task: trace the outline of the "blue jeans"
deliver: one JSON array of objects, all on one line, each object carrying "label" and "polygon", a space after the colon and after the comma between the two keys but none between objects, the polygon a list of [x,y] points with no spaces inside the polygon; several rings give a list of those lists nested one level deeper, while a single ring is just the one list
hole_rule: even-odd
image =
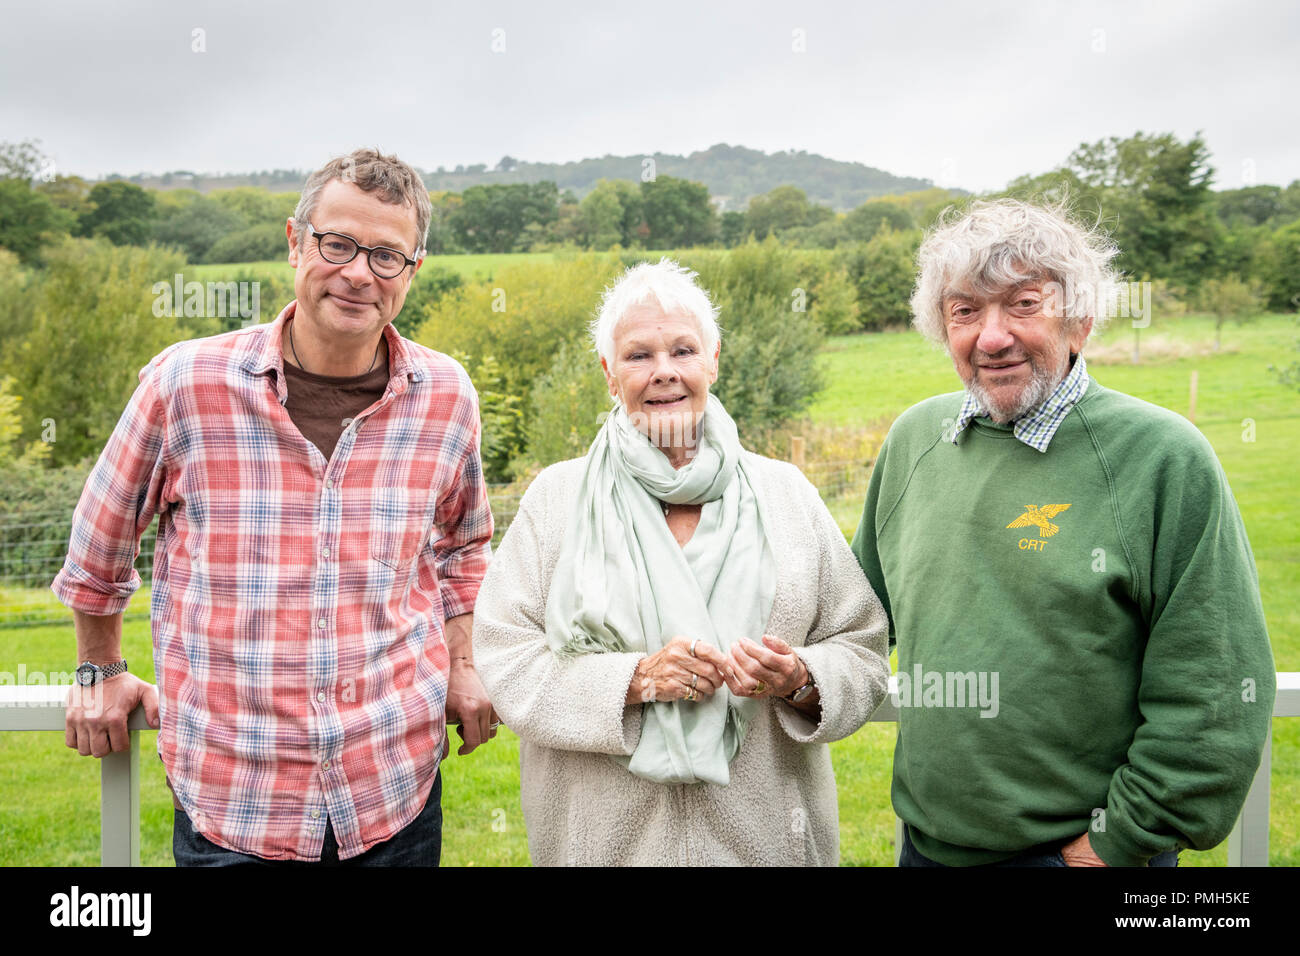
[{"label": "blue jeans", "polygon": [[229,850],[215,844],[195,830],[187,814],[181,809],[174,809],[173,852],[176,867],[283,866],[437,867],[440,861],[442,814],[440,805],[441,781],[439,769],[425,806],[415,819],[392,837],[357,856],[339,861],[337,841],[328,819],[320,862],[270,860]]},{"label": "blue jeans", "polygon": [[[1009,859],[988,865],[998,867],[1067,867],[1060,848],[1065,844],[1044,844],[1030,849]],[[904,841],[899,860],[898,867],[946,867],[946,865],[923,856],[915,847],[910,838],[910,827],[904,825]],[[1154,856],[1148,863],[1148,867],[1176,867],[1178,863],[1178,851],[1174,850]]]}]

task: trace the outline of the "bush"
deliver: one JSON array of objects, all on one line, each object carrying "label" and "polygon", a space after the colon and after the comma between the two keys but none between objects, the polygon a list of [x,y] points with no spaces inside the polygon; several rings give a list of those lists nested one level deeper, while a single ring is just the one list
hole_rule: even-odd
[{"label": "bush", "polygon": [[30,331],[34,304],[31,289],[34,282],[33,273],[21,266],[16,254],[0,247],[0,342],[5,343],[5,356]]},{"label": "bush", "polygon": [[1260,275],[1263,281],[1268,305],[1271,309],[1293,311],[1300,308],[1300,220],[1273,232],[1261,256]]},{"label": "bush", "polygon": [[443,266],[435,264],[431,259],[426,259],[412,281],[401,311],[393,321],[394,328],[404,337],[413,338],[417,328],[423,322],[428,311],[448,293],[457,290],[464,284],[460,273]]},{"label": "bush", "polygon": [[828,335],[845,334],[861,329],[861,320],[856,299],[856,289],[846,269],[840,268],[823,273],[814,285],[812,295],[813,301],[810,315],[819,328]]},{"label": "bush", "polygon": [[846,269],[856,287],[861,328],[870,331],[879,331],[894,325],[906,325],[911,321],[910,297],[915,283],[915,255],[921,240],[920,231],[894,232],[885,224],[871,241],[837,249],[836,262]]},{"label": "bush", "polygon": [[735,420],[743,442],[748,435],[761,433],[800,413],[810,403],[822,386],[816,358],[824,335],[808,311],[809,289],[815,289],[826,261],[823,256],[791,249],[770,237],[761,243],[750,241],[724,254],[685,253],[681,261],[700,273],[700,285],[710,292],[720,311],[720,323],[724,330],[718,381],[712,390]]},{"label": "bush", "polygon": [[284,223],[265,223],[225,235],[213,243],[208,249],[206,261],[214,263],[243,263],[282,259],[287,255],[288,249]]},{"label": "bush", "polygon": [[560,347],[549,370],[537,380],[532,390],[530,414],[526,431],[526,453],[512,464],[514,475],[522,475],[555,462],[585,455],[602,424],[601,414],[610,411],[611,401],[598,358],[583,342],[569,342]]},{"label": "bush", "polygon": [[529,395],[536,379],[550,368],[562,344],[582,342],[604,289],[613,279],[619,268],[609,257],[588,254],[566,262],[544,263],[529,262],[502,267],[494,280],[474,282],[448,292],[426,309],[426,318],[415,331],[414,340],[443,352],[476,356],[495,355],[501,362],[502,386],[507,393],[521,398]]},{"label": "bush", "polygon": [[3,374],[12,375],[24,400],[21,411],[24,437],[34,441],[53,427],[52,460],[57,464],[68,464],[99,453],[138,383],[137,372],[157,353],[183,336],[174,317],[153,315],[153,284],[184,269],[180,254],[154,246],[143,248],[114,246],[104,240],[69,239],[49,250],[47,268],[33,279],[30,293],[32,312],[25,336],[5,351]]},{"label": "bush", "polygon": [[209,261],[209,251],[224,239],[248,228],[246,220],[236,212],[221,205],[206,197],[196,194],[189,202],[178,208],[171,202],[160,204],[159,217],[153,225],[153,238],[160,243],[174,245],[181,249],[190,263],[203,263]]},{"label": "bush", "polygon": [[42,193],[32,189],[27,182],[19,179],[0,179],[0,247],[12,251],[26,263],[35,263],[40,260],[42,248],[71,226],[71,218],[56,206]]},{"label": "bush", "polygon": [[523,449],[522,399],[506,390],[500,365],[494,356],[488,355],[475,359],[462,353],[451,355],[467,370],[478,397],[481,425],[481,459],[485,478],[488,483],[509,482],[511,475],[511,463]]}]

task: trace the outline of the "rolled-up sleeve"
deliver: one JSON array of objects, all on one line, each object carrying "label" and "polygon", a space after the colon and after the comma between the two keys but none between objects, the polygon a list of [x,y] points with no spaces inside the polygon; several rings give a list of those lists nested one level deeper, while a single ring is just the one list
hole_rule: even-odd
[{"label": "rolled-up sleeve", "polygon": [[51,585],[56,597],[68,607],[88,614],[106,616],[123,612],[142,581],[134,567],[140,538],[160,509],[167,477],[164,462],[166,424],[165,405],[158,392],[159,376],[148,367],[86,482],[74,515],[67,559]]},{"label": "rolled-up sleeve", "polygon": [[468,437],[456,469],[456,479],[438,503],[435,521],[440,532],[430,545],[445,619],[473,612],[481,584],[491,559],[491,541],[493,533],[493,518],[481,464],[477,402],[470,401],[468,419],[463,426]]}]

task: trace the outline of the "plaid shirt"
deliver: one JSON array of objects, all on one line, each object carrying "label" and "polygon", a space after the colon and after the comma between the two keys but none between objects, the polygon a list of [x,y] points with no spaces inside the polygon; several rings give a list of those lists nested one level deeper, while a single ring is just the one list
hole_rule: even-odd
[{"label": "plaid shirt", "polygon": [[[1043,403],[1013,422],[1013,435],[1023,443],[1043,453],[1047,451],[1054,434],[1069,412],[1085,394],[1090,381],[1083,356],[1079,354],[1070,371]],[[967,390],[950,439],[953,444],[958,444],[958,437],[975,417],[987,417],[987,412]]]},{"label": "plaid shirt", "polygon": [[320,859],[327,817],[345,859],[389,838],[418,815],[431,790],[444,745],[449,658],[443,635],[444,619],[471,612],[488,563],[493,524],[480,464],[477,397],[463,368],[445,356],[406,340],[385,325],[391,377],[383,397],[345,428],[328,463],[288,417],[280,332],[297,305],[291,302],[274,323],[171,346],[142,371],[140,383],[90,477],[75,513],[69,555],[52,588],[65,605],[93,615],[121,613],[141,581],[133,567],[142,531],[159,515],[151,613],[162,720],[157,745],[175,793],[198,831],[222,847],[271,859]]}]

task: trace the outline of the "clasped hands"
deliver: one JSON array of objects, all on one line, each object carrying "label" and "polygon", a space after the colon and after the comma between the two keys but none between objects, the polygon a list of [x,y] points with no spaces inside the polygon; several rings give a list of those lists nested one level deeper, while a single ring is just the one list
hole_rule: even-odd
[{"label": "clasped hands", "polygon": [[674,637],[663,649],[639,661],[628,690],[627,701],[629,705],[655,701],[692,700],[711,695],[724,685],[736,696],[754,698],[787,696],[809,681],[809,673],[802,660],[784,640],[764,634],[761,645],[745,637],[734,642],[727,654],[703,640]]}]

